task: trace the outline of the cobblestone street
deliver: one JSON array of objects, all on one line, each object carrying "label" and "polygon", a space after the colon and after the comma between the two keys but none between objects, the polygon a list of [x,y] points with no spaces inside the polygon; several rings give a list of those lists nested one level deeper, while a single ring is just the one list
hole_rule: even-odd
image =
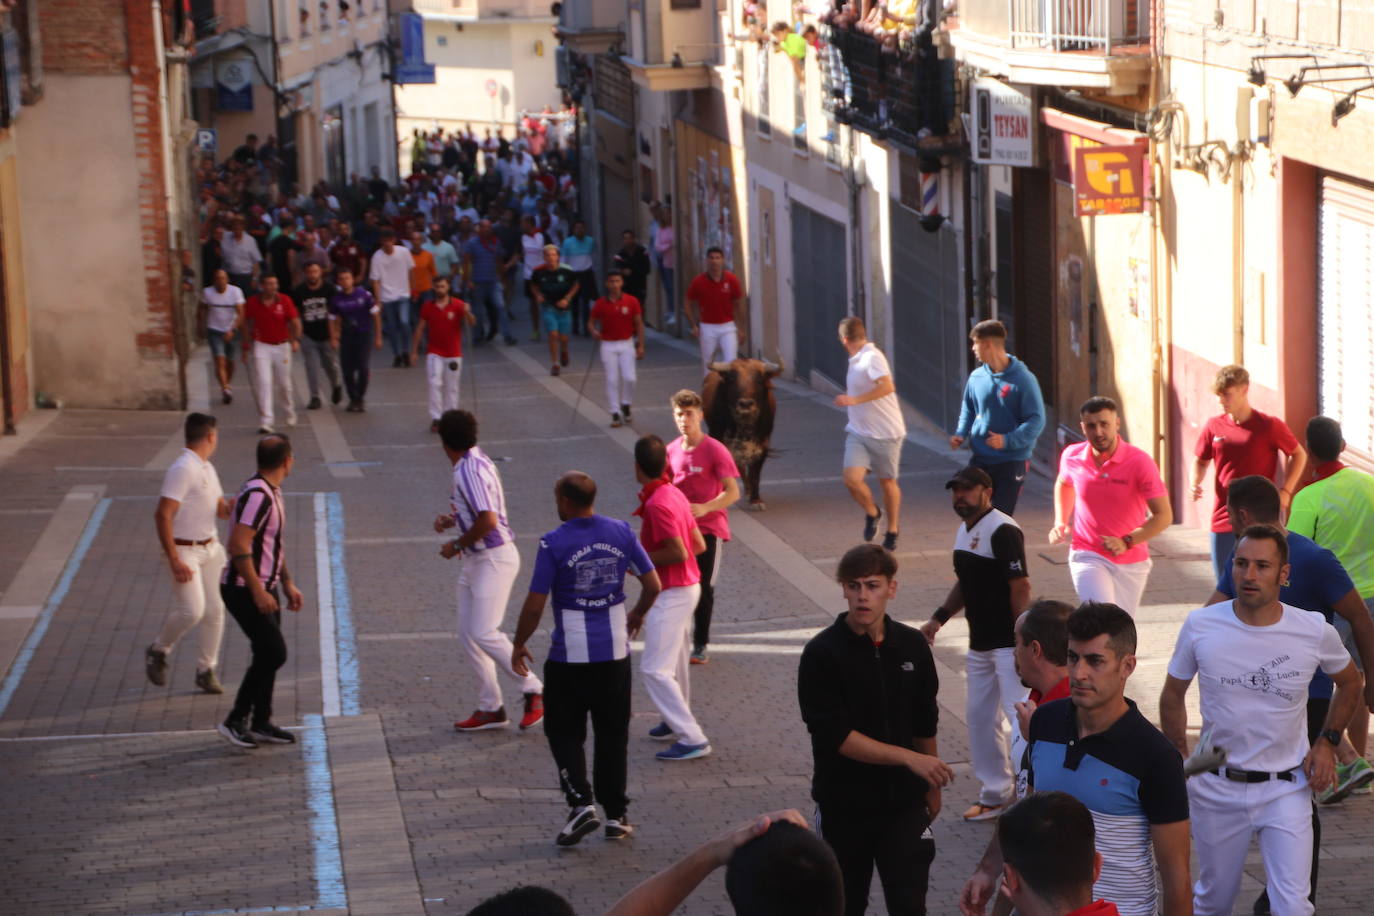
[{"label": "cobblestone street", "polygon": [[[657,761],[645,731],[659,720],[636,675],[629,759],[634,840],[617,846],[595,835],[570,850],[552,844],[566,812],[542,729],[455,733],[451,723],[473,711],[476,687],[453,633],[456,562],[441,560],[430,522],[447,507],[449,465],[428,425],[422,369],[374,371],[367,414],[305,410],[292,434],[298,460],[287,484],[287,557],[307,605],[285,621],[290,657],[278,677],[276,721],[297,731],[299,744],[240,752],[215,735],[245,667],[248,643],[231,619],[226,621],[220,697],[194,689],[195,634],[173,655],[168,688],[153,687],[144,676],[143,653],[171,606],[171,587],[151,523],[161,475],[179,448],[180,413],[64,410],[28,426],[22,440],[0,444],[0,858],[0,914],[332,913],[460,915],[492,893],[523,882],[554,887],[586,915],[605,911],[625,890],[725,828],[764,810],[794,806],[809,814],[810,748],[794,695],[797,658],[805,641],[845,606],[831,575],[838,557],[858,540],[862,520],[839,479],[845,417],[827,398],[791,382],[778,382],[777,454],[763,471],[764,513],[735,508],[719,581],[710,665],[692,668],[692,702],[715,749],[712,757],[674,765]],[[540,534],[558,525],[550,486],[569,467],[588,471],[599,483],[599,512],[629,519],[637,494],[630,449],[639,434],[673,435],[668,395],[701,382],[693,348],[653,333],[640,372],[634,428],[611,429],[590,340],[574,338],[571,368],[550,378],[543,344],[476,349],[465,358],[461,399],[481,420],[481,445],[500,467],[523,563],[504,630],[512,632]],[[949,590],[955,517],[942,484],[962,460],[913,415],[902,475],[904,500],[896,617],[922,623]],[[962,661],[966,629],[960,616],[940,635],[941,754],[959,773],[935,827],[938,849],[929,898],[930,912],[948,915],[993,826],[958,821],[977,793],[967,762]],[[1153,721],[1172,641],[1184,616],[1211,594],[1205,532],[1175,527],[1151,545],[1156,562],[1140,615],[1140,665],[1127,691]],[[1374,882],[1364,867],[1373,833],[1368,795],[1324,811],[1319,914],[1368,914]],[[1050,481],[1032,474],[1017,517],[1025,531],[1034,595],[1072,599],[1064,546],[1049,547]],[[208,405],[220,421],[219,475],[230,493],[251,473],[256,414],[243,378],[232,406]],[[692,915],[730,913],[718,873],[681,910]],[[1246,913],[1264,874],[1255,852],[1240,900]],[[203,410],[212,379],[200,369],[191,397]],[[531,648],[541,662],[548,648],[548,614]],[[505,681],[507,705],[518,706],[519,693]]]}]

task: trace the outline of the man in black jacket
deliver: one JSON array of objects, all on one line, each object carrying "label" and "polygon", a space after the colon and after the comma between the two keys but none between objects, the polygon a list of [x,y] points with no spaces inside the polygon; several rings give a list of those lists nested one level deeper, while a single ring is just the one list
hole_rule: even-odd
[{"label": "man in black jacket", "polygon": [[645,247],[637,243],[634,232],[627,229],[622,234],[622,246],[613,257],[613,270],[619,272],[624,279],[624,291],[644,304],[647,291],[647,280],[650,270],[650,260]]},{"label": "man in black jacket", "polygon": [[936,756],[938,678],[929,646],[919,631],[888,618],[884,610],[896,592],[896,560],[889,551],[869,543],[850,549],[841,560],[836,574],[850,609],[808,643],[801,656],[798,685],[802,716],[811,734],[814,760],[812,795],[818,806],[820,833],[836,852],[844,879],[846,916],[861,916],[866,910],[873,868],[876,864],[890,916],[922,916],[934,846],[926,830],[941,808],[941,788],[953,779],[953,771]]}]

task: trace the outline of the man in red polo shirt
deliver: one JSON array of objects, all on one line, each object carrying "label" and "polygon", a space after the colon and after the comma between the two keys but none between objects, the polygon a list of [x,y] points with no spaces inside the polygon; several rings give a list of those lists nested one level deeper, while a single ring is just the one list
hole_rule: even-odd
[{"label": "man in red polo shirt", "polygon": [[244,313],[245,360],[251,355],[260,417],[259,434],[274,433],[274,391],[280,394],[287,425],[294,426],[296,421],[291,374],[293,352],[299,348],[299,339],[302,333],[302,322],[292,300],[278,291],[278,280],[273,274],[263,276],[261,293],[248,299]]},{"label": "man in red polo shirt", "polygon": [[451,296],[449,277],[441,275],[432,280],[433,297],[425,300],[412,339],[410,361],[412,365],[418,360],[419,346],[426,329],[430,332],[426,360],[430,430],[437,434],[440,418],[445,411],[459,409],[459,387],[462,359],[463,324],[475,325],[476,319],[463,300]]},{"label": "man in red polo shirt", "polygon": [[1190,496],[1195,501],[1201,498],[1208,464],[1216,462],[1214,485],[1216,497],[1211,517],[1210,536],[1211,557],[1216,581],[1221,580],[1237,541],[1227,509],[1227,495],[1230,482],[1251,475],[1259,475],[1277,483],[1278,455],[1287,456],[1283,483],[1280,492],[1281,509],[1286,512],[1306,466],[1307,454],[1284,421],[1254,409],[1248,399],[1249,373],[1242,365],[1228,365],[1219,370],[1211,387],[1224,413],[1208,420],[1197,439]]},{"label": "man in red polo shirt", "polygon": [[636,379],[635,361],[644,357],[644,328],[641,305],[637,298],[623,293],[624,279],[619,273],[609,273],[605,279],[606,295],[597,300],[590,314],[588,324],[591,335],[600,341],[600,355],[606,375],[606,390],[612,418],[611,427],[618,427],[632,419],[631,407]]},{"label": "man in red polo shirt", "polygon": [[[725,258],[722,248],[712,247],[707,250],[707,271],[695,278],[688,287],[686,298],[686,309],[692,334],[699,338],[704,375],[718,350],[721,362],[732,362],[737,356],[737,342],[742,344],[748,336],[743,286],[735,274],[725,269]],[[740,321],[738,327],[735,320],[738,314]]]},{"label": "man in red polo shirt", "polygon": [[635,511],[643,520],[639,539],[659,575],[662,591],[648,613],[629,613],[626,625],[631,638],[644,629],[644,647],[640,663],[646,691],[664,719],[648,733],[654,740],[676,740],[671,747],[656,754],[657,759],[671,761],[696,759],[712,753],[710,744],[689,707],[687,629],[700,595],[700,573],[696,558],[706,547],[687,498],[667,477],[668,451],[660,437],[649,435],[635,442],[636,478],[640,485],[640,508]]}]

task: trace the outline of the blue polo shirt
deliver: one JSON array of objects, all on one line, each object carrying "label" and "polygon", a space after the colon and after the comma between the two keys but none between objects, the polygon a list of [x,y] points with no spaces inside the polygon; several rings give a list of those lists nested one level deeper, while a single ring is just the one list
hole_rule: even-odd
[{"label": "blue polo shirt", "polygon": [[499,239],[493,234],[488,245],[480,236],[470,239],[463,247],[462,253],[471,257],[471,282],[476,283],[486,283],[499,281],[499,265],[505,254],[503,247]]},{"label": "blue polo shirt", "polygon": [[1141,715],[1133,701],[1127,700],[1130,709],[1104,732],[1079,739],[1074,706],[1070,698],[1042,704],[1032,715],[1027,760],[1028,791],[1063,791],[1081,801],[1090,811],[1096,828],[1096,849],[1104,857],[1101,873],[1094,887],[1094,897],[1115,901],[1122,916],[1153,916],[1158,898],[1158,882],[1150,830],[1152,826],[1189,820],[1188,798],[1180,755],[1160,731]]},{"label": "blue polo shirt", "polygon": [[627,572],[639,576],[654,568],[630,526],[622,521],[594,515],[570,520],[541,538],[529,592],[551,595],[554,617],[554,629],[549,657],[550,662],[585,663],[612,661],[629,657],[625,604],[624,581]]},{"label": "blue polo shirt", "polygon": [[[1355,588],[1353,581],[1334,553],[1301,534],[1286,532],[1289,551],[1290,575],[1288,584],[1281,586],[1279,600],[1284,604],[1323,615],[1328,622],[1332,622],[1334,617],[1333,605]],[[1308,694],[1311,698],[1329,699],[1333,696],[1334,686],[1330,678],[1318,668],[1309,685]],[[1233,572],[1234,550],[1216,587],[1218,592],[1228,598],[1235,599]]]}]

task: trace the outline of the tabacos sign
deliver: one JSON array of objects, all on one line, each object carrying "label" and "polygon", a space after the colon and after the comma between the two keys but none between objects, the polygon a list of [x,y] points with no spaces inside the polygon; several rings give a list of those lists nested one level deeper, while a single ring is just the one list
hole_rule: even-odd
[{"label": "tabacos sign", "polygon": [[1077,216],[1105,215],[1143,212],[1146,196],[1145,149],[1142,145],[1079,145],[1074,150],[1073,181]]}]

